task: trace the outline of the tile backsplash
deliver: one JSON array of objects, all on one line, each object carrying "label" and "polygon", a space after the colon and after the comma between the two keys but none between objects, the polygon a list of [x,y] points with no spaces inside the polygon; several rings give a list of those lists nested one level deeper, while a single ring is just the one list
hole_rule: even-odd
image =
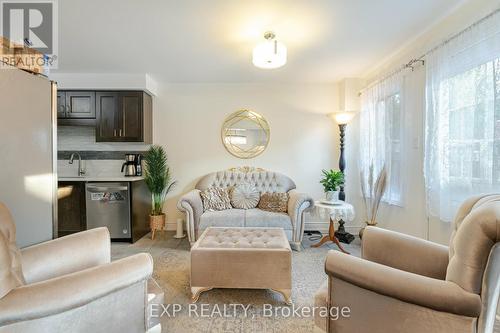
[{"label": "tile backsplash", "polygon": [[[82,160],[82,165],[85,171],[87,176],[98,177],[115,177],[125,175],[121,171],[122,164],[124,163],[124,160]],[[58,160],[58,177],[76,177],[78,174],[78,162],[76,159],[73,164],[69,164],[69,160]]]},{"label": "tile backsplash", "polygon": [[95,127],[87,126],[58,126],[58,151],[68,151],[72,152],[77,151],[95,151],[93,152],[106,151],[139,152],[148,150],[151,145],[142,143],[112,143],[114,142],[104,143],[95,141]]}]

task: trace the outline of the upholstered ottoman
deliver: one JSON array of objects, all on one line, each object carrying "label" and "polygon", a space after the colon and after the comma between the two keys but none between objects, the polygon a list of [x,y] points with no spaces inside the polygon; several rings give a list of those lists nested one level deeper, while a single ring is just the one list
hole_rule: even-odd
[{"label": "upholstered ottoman", "polygon": [[207,228],[191,249],[191,284],[192,298],[195,303],[202,292],[215,288],[237,288],[260,289],[271,289],[282,294],[287,304],[291,304],[291,251],[289,243],[283,229],[279,228],[229,228],[211,227]]}]

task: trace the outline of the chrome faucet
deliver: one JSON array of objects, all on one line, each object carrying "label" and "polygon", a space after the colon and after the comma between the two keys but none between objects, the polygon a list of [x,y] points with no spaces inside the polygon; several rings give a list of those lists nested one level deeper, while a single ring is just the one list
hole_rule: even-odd
[{"label": "chrome faucet", "polygon": [[78,157],[78,176],[84,176],[86,171],[85,171],[82,166],[82,162],[81,155],[77,152],[73,153],[72,153],[70,157],[69,164],[73,164],[74,158],[76,154]]}]

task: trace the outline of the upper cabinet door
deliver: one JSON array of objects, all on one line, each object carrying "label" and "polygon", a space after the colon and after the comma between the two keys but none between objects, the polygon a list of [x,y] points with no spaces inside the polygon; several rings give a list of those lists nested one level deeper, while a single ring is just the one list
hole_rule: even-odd
[{"label": "upper cabinet door", "polygon": [[97,115],[96,138],[96,142],[116,141],[120,141],[119,133],[120,123],[119,100],[119,93],[115,92],[96,92],[96,107]]},{"label": "upper cabinet door", "polygon": [[143,92],[120,92],[120,122],[119,133],[120,141],[135,142],[139,142],[143,141],[143,105],[142,100]]},{"label": "upper cabinet door", "polygon": [[95,92],[87,91],[66,91],[66,118],[96,118],[96,109]]},{"label": "upper cabinet door", "polygon": [[60,118],[65,118],[66,116],[66,96],[65,92],[61,91],[58,91],[57,94],[57,117]]}]

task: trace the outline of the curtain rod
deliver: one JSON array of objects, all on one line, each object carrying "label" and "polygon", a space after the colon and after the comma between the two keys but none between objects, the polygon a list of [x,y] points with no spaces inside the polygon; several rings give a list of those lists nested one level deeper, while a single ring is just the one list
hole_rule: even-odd
[{"label": "curtain rod", "polygon": [[440,43],[425,52],[420,56],[416,58],[412,59],[395,70],[386,75],[381,78],[374,81],[364,88],[359,91],[358,96],[359,96],[366,90],[372,87],[377,84],[382,82],[409,68],[413,71],[417,63],[425,64],[425,57],[464,34],[474,27],[490,18],[500,12],[500,7],[489,14],[475,22],[469,26],[459,32],[452,35]]}]

